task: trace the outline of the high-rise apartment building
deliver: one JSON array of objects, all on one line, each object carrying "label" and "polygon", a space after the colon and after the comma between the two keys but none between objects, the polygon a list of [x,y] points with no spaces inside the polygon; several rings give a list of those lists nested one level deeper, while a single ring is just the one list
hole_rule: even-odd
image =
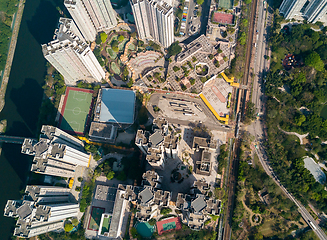
[{"label": "high-rise apartment building", "polygon": [[316,23],[318,21],[322,21],[320,22],[326,23],[327,19],[326,20],[327,6],[327,0],[312,0],[306,4],[307,0],[284,0],[281,5],[279,9],[279,11],[285,18],[286,19],[291,19],[297,16],[304,17],[308,22],[312,23]]},{"label": "high-rise apartment building", "polygon": [[279,12],[283,15],[285,19],[291,19],[295,17],[296,16],[300,16],[302,15],[301,10],[306,2],[308,0],[283,0],[283,1],[280,7],[279,8]]},{"label": "high-rise apartment building", "polygon": [[59,27],[55,32],[55,40],[54,40],[47,44],[42,44],[42,49],[44,57],[57,69],[64,78],[66,85],[76,85],[76,82],[80,80],[85,80],[89,82],[101,82],[101,80],[105,78],[105,73],[95,56],[86,42],[80,40],[77,34],[80,34],[75,25],[65,19],[60,19],[59,23]]},{"label": "high-rise apartment building", "polygon": [[17,226],[14,231],[14,236],[28,238],[56,230],[62,229],[64,222],[67,218],[76,217],[79,211],[79,204],[75,203],[70,193],[70,189],[51,186],[27,186],[25,192],[26,194],[22,200],[8,200],[4,210],[4,216],[10,217],[18,219],[16,223]]},{"label": "high-rise apartment building", "polygon": [[[304,14],[306,17],[308,21],[308,22],[315,23],[318,21],[322,21],[320,20],[326,15],[327,11],[327,0],[312,0],[306,8],[304,12]],[[323,19],[323,23],[325,20],[326,19]]]},{"label": "high-rise apartment building", "polygon": [[131,4],[138,33],[140,39],[154,40],[160,43],[165,47],[170,46],[174,41],[174,32],[173,28],[174,26],[174,22],[173,7],[164,1],[160,0],[131,0]]},{"label": "high-rise apartment building", "polygon": [[55,127],[43,125],[41,132],[45,135],[41,135],[40,139],[37,143],[34,139],[25,139],[21,151],[22,153],[34,156],[33,162],[31,167],[31,171],[43,174],[70,178],[75,176],[75,169],[79,166],[86,167],[89,165],[90,155],[84,151],[83,142]]},{"label": "high-rise apartment building", "polygon": [[84,37],[88,41],[94,41],[96,36],[97,32],[107,30],[116,26],[117,24],[116,14],[109,0],[65,0],[64,4],[73,18]]}]

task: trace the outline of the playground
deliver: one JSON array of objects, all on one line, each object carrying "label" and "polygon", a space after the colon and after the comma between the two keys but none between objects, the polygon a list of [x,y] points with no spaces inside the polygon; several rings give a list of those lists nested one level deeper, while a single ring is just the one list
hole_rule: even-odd
[{"label": "playground", "polygon": [[88,230],[98,231],[99,229],[101,218],[101,217],[105,210],[104,208],[94,207],[92,207],[91,212],[90,220],[89,221]]},{"label": "playground", "polygon": [[83,135],[85,127],[89,121],[93,103],[92,100],[93,90],[84,89],[71,87],[67,87],[65,96],[59,121],[59,128],[73,134]]}]

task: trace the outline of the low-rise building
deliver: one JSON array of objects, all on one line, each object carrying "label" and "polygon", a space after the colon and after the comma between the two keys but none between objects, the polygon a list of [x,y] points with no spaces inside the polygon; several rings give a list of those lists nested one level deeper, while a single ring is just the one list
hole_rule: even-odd
[{"label": "low-rise building", "polygon": [[71,189],[49,186],[27,186],[25,192],[26,194],[22,200],[8,200],[4,210],[4,216],[15,218],[17,218],[16,227],[14,231],[14,236],[29,238],[52,231],[62,229],[64,222],[67,218],[76,217],[79,212],[79,204],[75,202],[69,191]]},{"label": "low-rise building", "polygon": [[99,227],[98,234],[100,236],[109,237],[107,238],[115,239],[120,237],[122,233],[122,229],[124,214],[127,202],[123,195],[125,191],[115,188],[103,185],[97,185],[95,194],[94,199],[101,202],[105,202],[106,208],[106,212],[102,214]]},{"label": "low-rise building", "polygon": [[28,155],[34,156],[33,162],[31,167],[31,171],[42,174],[64,177],[73,177],[77,166],[81,166],[88,167],[91,156],[84,151],[84,143],[78,139],[63,131],[53,126],[43,125],[41,131],[42,134],[39,141],[32,139],[25,139],[22,147],[21,152]]},{"label": "low-rise building", "polygon": [[94,120],[91,124],[89,135],[91,141],[109,143],[113,144],[116,138],[118,129],[124,129],[131,126],[134,122],[135,118],[135,109],[136,95],[134,91],[128,90],[105,88],[101,88],[99,92],[95,108],[94,116]]},{"label": "low-rise building", "polygon": [[168,158],[172,158],[173,159],[177,158],[178,152],[178,138],[175,134],[174,128],[169,126],[167,120],[160,118],[156,118],[153,122],[153,127],[152,132],[147,131],[143,131],[142,129],[138,130],[135,140],[135,143],[146,156],[146,159],[151,166],[157,169],[163,169]]}]

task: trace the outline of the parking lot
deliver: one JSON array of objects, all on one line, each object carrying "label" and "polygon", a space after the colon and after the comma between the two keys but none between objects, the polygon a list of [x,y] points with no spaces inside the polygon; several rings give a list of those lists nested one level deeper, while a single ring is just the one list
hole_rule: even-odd
[{"label": "parking lot", "polygon": [[183,36],[189,36],[198,33],[200,30],[201,25],[199,13],[201,13],[201,6],[200,6],[193,0],[185,0],[185,5],[183,11],[183,16],[180,30],[180,34]]}]

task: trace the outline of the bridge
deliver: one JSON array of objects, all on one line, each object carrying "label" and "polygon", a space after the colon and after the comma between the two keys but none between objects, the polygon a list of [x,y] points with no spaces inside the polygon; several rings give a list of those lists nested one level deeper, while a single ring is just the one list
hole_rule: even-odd
[{"label": "bridge", "polygon": [[25,137],[8,136],[4,135],[0,135],[0,142],[10,143],[19,144],[23,144]]}]

